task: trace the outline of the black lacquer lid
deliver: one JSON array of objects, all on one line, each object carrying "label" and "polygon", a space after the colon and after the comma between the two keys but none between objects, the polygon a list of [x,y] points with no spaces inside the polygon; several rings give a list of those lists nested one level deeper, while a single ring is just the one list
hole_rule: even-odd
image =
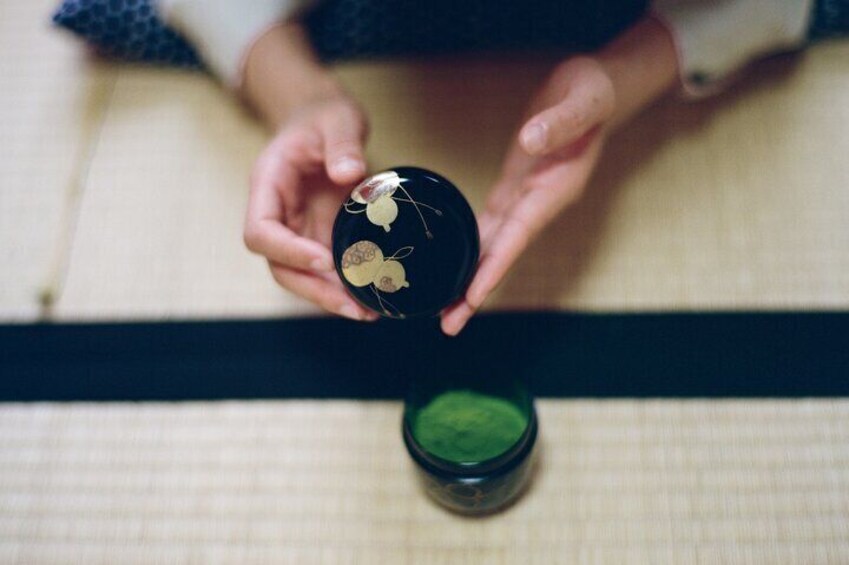
[{"label": "black lacquer lid", "polygon": [[476,220],[468,203],[459,190],[447,179],[428,170],[412,167],[398,167],[371,176],[356,187],[339,211],[333,228],[333,252],[336,268],[343,282],[359,303],[382,315],[394,318],[435,315],[462,295],[470,281],[478,262],[479,240]]}]

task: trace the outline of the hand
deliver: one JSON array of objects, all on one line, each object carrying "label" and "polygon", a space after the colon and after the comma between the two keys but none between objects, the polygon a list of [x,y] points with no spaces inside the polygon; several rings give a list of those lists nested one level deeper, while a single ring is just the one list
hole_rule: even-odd
[{"label": "hand", "polygon": [[442,329],[448,335],[456,335],[495,288],[539,232],[567,206],[579,198],[598,160],[607,132],[606,123],[613,113],[615,104],[613,84],[604,67],[595,59],[579,56],[559,66],[531,103],[527,120],[509,151],[500,178],[492,189],[484,212],[479,219],[481,238],[481,260],[476,274],[467,291],[464,299],[443,312]]},{"label": "hand", "polygon": [[500,179],[492,190],[486,209],[479,221],[481,236],[481,262],[464,298],[443,312],[442,329],[446,334],[456,335],[504,277],[508,270],[543,228],[582,193],[600,156],[607,134],[665,93],[676,83],[678,72],[677,54],[671,32],[662,22],[648,15],[592,57],[576,57],[561,64],[533,100],[529,112],[529,117],[509,151]]},{"label": "hand", "polygon": [[373,320],[378,317],[355,302],[345,290],[335,270],[330,248],[332,226],[339,208],[349,192],[353,183],[363,178],[366,170],[363,148],[367,132],[367,120],[358,104],[340,91],[311,101],[293,112],[258,160],[253,171],[244,235],[245,243],[250,250],[266,258],[275,281],[281,286],[333,313],[357,320]]}]

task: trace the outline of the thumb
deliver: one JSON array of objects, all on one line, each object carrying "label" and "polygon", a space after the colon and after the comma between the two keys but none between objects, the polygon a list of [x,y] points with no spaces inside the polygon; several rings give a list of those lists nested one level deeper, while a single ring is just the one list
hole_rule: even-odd
[{"label": "thumb", "polygon": [[612,115],[614,108],[614,94],[612,82],[608,76],[600,67],[589,65],[574,74],[566,88],[566,94],[557,104],[531,117],[520,131],[519,140],[524,150],[531,155],[544,155],[554,152],[579,139],[600,123],[605,121]]},{"label": "thumb", "polygon": [[364,142],[367,135],[367,127],[364,116],[356,109],[346,105],[342,107],[335,107],[325,116],[321,126],[324,142],[325,164],[328,175],[333,182],[341,185],[348,184],[361,178],[366,173],[366,164],[364,156]]}]

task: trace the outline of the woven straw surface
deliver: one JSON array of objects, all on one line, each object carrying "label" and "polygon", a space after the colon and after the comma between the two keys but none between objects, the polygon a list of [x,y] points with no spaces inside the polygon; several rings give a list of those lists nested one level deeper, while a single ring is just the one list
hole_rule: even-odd
[{"label": "woven straw surface", "polygon": [[433,505],[418,489],[400,437],[400,404],[312,401],[207,404],[5,405],[0,410],[0,559],[5,563],[257,562],[278,563],[741,563],[846,563],[849,559],[849,401],[539,401],[542,426],[540,457],[530,491],[507,512],[484,519],[458,518]]}]

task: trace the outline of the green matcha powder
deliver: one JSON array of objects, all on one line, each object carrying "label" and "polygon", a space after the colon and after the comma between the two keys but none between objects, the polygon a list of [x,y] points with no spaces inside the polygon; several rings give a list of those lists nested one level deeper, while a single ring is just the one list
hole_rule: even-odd
[{"label": "green matcha powder", "polygon": [[527,425],[527,418],[517,406],[504,399],[465,390],[445,392],[432,399],[425,407],[420,410],[412,423],[413,434],[420,445],[428,452],[444,459],[460,463],[476,463],[499,456],[513,446],[523,434]]}]

